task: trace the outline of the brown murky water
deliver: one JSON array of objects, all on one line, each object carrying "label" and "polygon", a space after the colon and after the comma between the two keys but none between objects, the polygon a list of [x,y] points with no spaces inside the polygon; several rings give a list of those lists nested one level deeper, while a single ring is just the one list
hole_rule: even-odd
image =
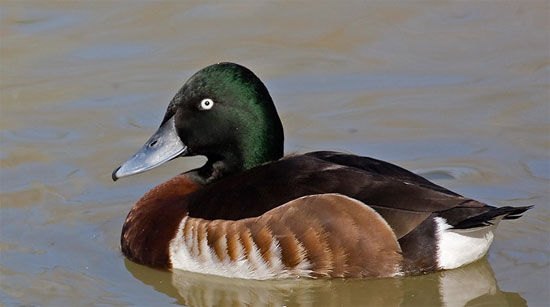
[{"label": "brown murky water", "polygon": [[[195,306],[255,305],[352,306],[543,306],[549,303],[550,141],[550,46],[549,1],[385,2],[317,2],[216,4],[196,1],[177,2],[111,1],[40,2],[0,1],[1,37],[1,118],[0,304],[60,306],[185,304]],[[502,223],[487,258],[461,269],[416,277],[373,280],[293,280],[264,282],[228,279],[183,272],[160,272],[125,261],[119,250],[119,235],[124,218],[134,202],[148,189],[168,178],[203,162],[202,158],[179,159],[151,172],[112,183],[110,172],[140,147],[156,128],[172,95],[194,71],[217,61],[234,61],[249,67],[265,81],[274,98],[285,127],[287,152],[337,149],[388,160],[407,167],[465,195],[496,205],[536,205],[523,219]]]}]

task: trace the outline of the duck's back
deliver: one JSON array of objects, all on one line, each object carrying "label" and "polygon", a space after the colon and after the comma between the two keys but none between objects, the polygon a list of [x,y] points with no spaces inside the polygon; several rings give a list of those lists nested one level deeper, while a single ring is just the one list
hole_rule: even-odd
[{"label": "duck's back", "polygon": [[[189,200],[189,216],[209,220],[221,219],[226,220],[238,220],[259,216],[286,203],[304,196],[332,193],[338,193],[357,200],[372,208],[385,219],[395,234],[401,247],[403,256],[403,272],[427,272],[475,261],[484,255],[492,241],[492,234],[479,243],[481,247],[477,253],[464,259],[452,260],[452,264],[447,267],[440,265],[440,241],[442,233],[456,226],[460,228],[472,228],[489,225],[495,217],[518,214],[526,210],[525,208],[508,208],[501,212],[496,208],[462,196],[437,185],[422,177],[390,163],[370,158],[332,152],[315,152],[302,155],[289,156],[282,159],[221,180],[208,186],[192,195]],[[471,248],[467,239],[464,246],[452,246],[451,249],[462,248]]]},{"label": "duck's back", "polygon": [[[472,209],[472,216],[490,207],[484,204],[464,197],[437,185],[422,177],[390,163],[370,158],[331,152],[315,152],[302,155],[289,156],[277,161],[259,166],[248,171],[228,177],[209,185],[193,195],[189,202],[189,215],[206,219],[223,219],[234,220],[258,216],[291,200],[308,195],[331,193],[339,193],[361,201],[367,205],[372,207],[390,221],[405,215],[409,221],[409,231],[434,212],[440,212],[458,207]],[[396,232],[398,239],[406,234],[407,229]],[[410,221],[411,217],[415,222]]]}]

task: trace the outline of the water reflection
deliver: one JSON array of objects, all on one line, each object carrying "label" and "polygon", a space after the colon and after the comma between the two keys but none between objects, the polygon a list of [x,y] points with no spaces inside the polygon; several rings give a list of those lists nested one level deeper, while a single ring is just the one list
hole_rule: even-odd
[{"label": "water reflection", "polygon": [[486,259],[459,269],[420,276],[395,278],[360,280],[324,279],[320,280],[302,279],[264,281],[232,279],[177,270],[170,272],[158,271],[138,265],[126,260],[126,267],[135,277],[156,290],[176,299],[178,304],[197,306],[363,306],[475,306],[483,305],[490,306],[527,306],[525,301],[518,293],[506,292],[500,290],[491,267]]}]

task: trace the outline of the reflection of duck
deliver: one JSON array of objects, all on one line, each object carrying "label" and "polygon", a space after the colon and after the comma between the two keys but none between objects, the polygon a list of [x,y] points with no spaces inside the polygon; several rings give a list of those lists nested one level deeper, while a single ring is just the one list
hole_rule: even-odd
[{"label": "reflection of duck", "polygon": [[440,272],[432,274],[410,277],[376,279],[350,279],[346,280],[336,279],[331,280],[293,279],[262,281],[239,279],[229,279],[224,277],[174,270],[172,274],[146,268],[126,260],[126,267],[135,277],[144,283],[153,286],[155,290],[177,299],[178,304],[194,306],[298,306],[464,306],[527,306],[525,301],[518,293],[504,292],[499,289],[492,270],[487,260],[485,259],[473,264],[454,270]]},{"label": "reflection of duck", "polygon": [[232,63],[222,63],[207,67],[192,76],[172,100],[159,129],[137,154],[112,173],[114,179],[145,171],[179,156],[204,155],[209,159],[203,167],[184,173],[152,189],[130,211],[122,231],[122,250],[129,259],[154,267],[173,268],[232,277],[263,279],[299,276],[359,277],[363,276],[382,277],[456,268],[479,259],[486,253],[493,239],[493,231],[497,221],[516,218],[530,207],[508,207],[496,208],[459,195],[395,165],[369,158],[333,152],[319,152],[283,157],[283,132],[281,123],[266,87],[250,70]]}]

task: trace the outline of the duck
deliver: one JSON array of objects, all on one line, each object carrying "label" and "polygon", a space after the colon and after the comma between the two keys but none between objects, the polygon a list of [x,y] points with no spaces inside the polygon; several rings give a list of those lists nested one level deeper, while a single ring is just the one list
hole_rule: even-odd
[{"label": "duck", "polygon": [[317,278],[378,278],[422,274],[461,267],[485,257],[493,241],[495,228],[500,221],[516,219],[533,206],[511,207],[495,207],[451,191],[399,166],[377,159],[340,152],[324,151],[284,155],[284,136],[282,124],[267,87],[251,70],[239,64],[223,62],[205,67],[190,77],[170,102],[158,130],[133,156],[112,172],[113,180],[147,171],[179,157],[204,156],[207,160],[201,167],[183,172],[153,188],[134,204],[126,218],[121,232],[121,251],[131,261],[157,269],[180,270],[244,279]]}]

